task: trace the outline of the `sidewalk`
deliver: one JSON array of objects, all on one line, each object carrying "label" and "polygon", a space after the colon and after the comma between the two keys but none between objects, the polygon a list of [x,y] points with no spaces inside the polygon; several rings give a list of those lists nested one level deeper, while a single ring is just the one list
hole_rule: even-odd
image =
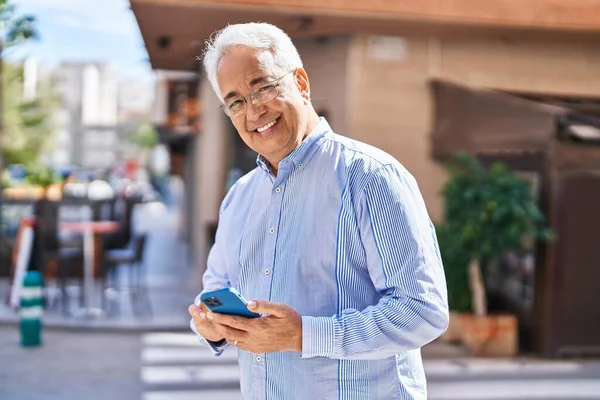
[{"label": "sidewalk", "polygon": [[469,351],[465,348],[459,345],[456,345],[443,342],[440,340],[436,340],[422,348],[421,352],[424,359],[457,359],[455,360],[465,359],[470,357]]},{"label": "sidewalk", "polygon": [[[111,305],[118,305],[118,315],[94,319],[78,318],[63,315],[60,305],[52,309],[47,310],[44,316],[44,324],[46,328],[76,329],[83,330],[88,329],[99,330],[136,331],[189,330],[189,316],[187,309],[201,289],[201,275],[190,263],[188,245],[177,240],[175,221],[175,215],[164,207],[157,207],[151,210],[151,215],[144,216],[143,222],[149,233],[145,257],[146,278],[148,283],[148,292],[152,315],[141,317],[133,314],[128,293],[117,293]],[[0,325],[17,325],[20,317],[3,302],[0,305]],[[4,278],[0,280],[0,296],[4,296],[8,289],[8,279]],[[97,282],[95,290],[99,301],[100,286]]]}]

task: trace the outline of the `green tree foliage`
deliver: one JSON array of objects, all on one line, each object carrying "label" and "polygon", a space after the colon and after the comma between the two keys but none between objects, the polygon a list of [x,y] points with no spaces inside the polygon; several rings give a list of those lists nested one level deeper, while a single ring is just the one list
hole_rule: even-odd
[{"label": "green tree foliage", "polygon": [[3,24],[2,39],[2,50],[12,47],[32,39],[38,39],[38,34],[36,28],[36,24],[35,17],[28,15],[18,15],[16,11],[16,7],[7,0],[0,0],[0,20]]},{"label": "green tree foliage", "polygon": [[467,266],[470,261],[468,255],[460,245],[460,242],[456,238],[454,233],[449,228],[447,223],[436,227],[437,236],[445,272],[448,290],[448,301],[450,310],[458,312],[467,312],[471,310],[471,295],[469,287],[468,273]]},{"label": "green tree foliage", "polygon": [[139,126],[133,133],[130,137],[130,141],[139,147],[143,149],[153,149],[157,145],[158,141],[158,134],[153,124],[149,123],[144,123]]},{"label": "green tree foliage", "polygon": [[3,77],[4,85],[4,117],[3,156],[7,165],[16,163],[23,164],[29,164],[37,162],[39,157],[45,150],[49,150],[54,129],[51,116],[57,105],[57,99],[53,92],[51,83],[47,82],[45,87],[40,87],[37,98],[29,100],[23,98],[23,68],[19,65],[5,64]]},{"label": "green tree foliage", "polygon": [[450,176],[442,191],[445,202],[445,223],[438,228],[438,237],[447,275],[450,301],[457,311],[463,311],[470,306],[466,299],[469,294],[467,266],[471,260],[479,260],[483,269],[489,263],[497,260],[505,253],[522,249],[538,241],[547,241],[553,239],[553,234],[546,226],[544,216],[540,210],[533,195],[531,183],[501,163],[497,163],[486,169],[477,159],[465,153],[457,153],[446,166]]},{"label": "green tree foliage", "polygon": [[16,160],[32,159],[35,153],[35,149],[31,150],[26,148],[22,143],[18,144],[13,143],[16,133],[13,127],[11,136],[4,135],[6,125],[4,116],[14,128],[15,118],[10,116],[3,110],[17,107],[17,112],[21,111],[25,114],[22,120],[24,126],[31,127],[39,126],[36,122],[40,117],[38,113],[39,108],[38,104],[33,104],[22,101],[21,96],[15,97],[15,90],[3,90],[7,84],[15,84],[15,76],[9,72],[6,79],[4,75],[3,60],[6,50],[32,39],[36,39],[38,35],[36,30],[34,17],[27,15],[18,15],[15,6],[7,0],[0,0],[0,72],[1,76],[0,81],[0,147],[4,150],[0,154],[0,171],[7,164]]}]

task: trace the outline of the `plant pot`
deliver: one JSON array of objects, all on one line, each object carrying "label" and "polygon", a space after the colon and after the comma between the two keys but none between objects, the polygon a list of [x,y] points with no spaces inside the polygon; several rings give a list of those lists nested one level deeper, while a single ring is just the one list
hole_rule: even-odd
[{"label": "plant pot", "polygon": [[471,352],[474,356],[483,357],[512,357],[516,356],[518,349],[518,324],[516,316],[507,314],[499,315],[476,316],[471,314],[466,314],[462,316],[462,330],[461,341]]},{"label": "plant pot", "polygon": [[463,326],[462,320],[463,314],[455,311],[450,311],[449,318],[449,323],[448,327],[446,331],[439,339],[441,341],[447,343],[460,343],[462,334]]}]

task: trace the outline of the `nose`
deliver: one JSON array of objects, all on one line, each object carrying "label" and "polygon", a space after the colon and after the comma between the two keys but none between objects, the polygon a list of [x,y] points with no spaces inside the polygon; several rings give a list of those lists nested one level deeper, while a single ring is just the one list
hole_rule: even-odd
[{"label": "nose", "polygon": [[266,105],[257,101],[251,99],[247,104],[246,117],[248,121],[257,121],[267,110]]}]

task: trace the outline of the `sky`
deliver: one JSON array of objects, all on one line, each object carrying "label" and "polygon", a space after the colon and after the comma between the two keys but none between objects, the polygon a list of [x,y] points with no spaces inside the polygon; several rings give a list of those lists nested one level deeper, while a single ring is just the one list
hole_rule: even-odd
[{"label": "sky", "polygon": [[17,6],[17,13],[36,16],[39,40],[23,45],[7,54],[7,59],[18,59],[26,55],[31,56],[42,64],[56,64],[62,61],[107,61],[113,63],[117,69],[121,80],[129,78],[142,79],[153,79],[147,53],[134,16],[130,9],[128,0],[12,0],[11,3]]}]

